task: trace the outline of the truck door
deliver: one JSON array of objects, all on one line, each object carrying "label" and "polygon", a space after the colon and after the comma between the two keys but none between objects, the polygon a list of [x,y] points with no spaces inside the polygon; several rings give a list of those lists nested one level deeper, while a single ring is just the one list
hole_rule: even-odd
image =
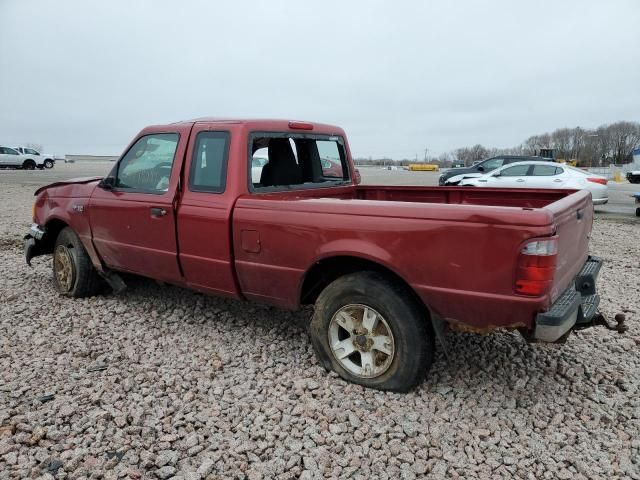
[{"label": "truck door", "polygon": [[192,140],[187,151],[183,180],[184,185],[178,210],[177,228],[180,260],[185,280],[192,288],[209,293],[238,297],[239,293],[235,282],[230,222],[237,192],[227,185],[227,173],[240,168],[239,162],[229,162],[230,132],[220,129],[220,125],[195,124],[191,134]]},{"label": "truck door", "polygon": [[139,137],[120,160],[107,179],[106,185],[97,187],[92,194],[89,205],[89,214],[94,244],[105,263],[114,269],[128,271],[160,280],[175,281],[181,278],[178,265],[174,210],[173,205],[179,180],[181,163],[190,130],[178,127],[175,131],[148,132]]}]

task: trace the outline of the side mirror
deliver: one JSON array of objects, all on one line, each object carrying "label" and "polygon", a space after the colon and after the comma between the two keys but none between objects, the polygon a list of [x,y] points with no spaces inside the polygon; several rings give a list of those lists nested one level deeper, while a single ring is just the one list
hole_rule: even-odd
[{"label": "side mirror", "polygon": [[115,186],[115,178],[110,176],[104,178],[99,182],[98,187],[99,187],[105,190],[112,190]]},{"label": "side mirror", "polygon": [[483,172],[484,172],[485,168],[482,166],[478,166],[477,169],[478,171]]}]

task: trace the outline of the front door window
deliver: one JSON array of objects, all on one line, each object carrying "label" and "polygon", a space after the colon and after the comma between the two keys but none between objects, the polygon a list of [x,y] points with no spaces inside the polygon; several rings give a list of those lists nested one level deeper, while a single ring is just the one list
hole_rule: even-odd
[{"label": "front door window", "polygon": [[175,153],[180,136],[176,133],[162,133],[143,136],[133,145],[119,163],[116,178],[116,188],[120,190],[145,193],[162,194],[168,191],[170,179]]}]

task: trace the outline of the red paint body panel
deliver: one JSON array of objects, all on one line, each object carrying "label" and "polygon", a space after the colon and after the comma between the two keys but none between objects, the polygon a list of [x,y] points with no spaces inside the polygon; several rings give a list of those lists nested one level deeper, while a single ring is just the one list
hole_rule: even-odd
[{"label": "red paint body panel", "polygon": [[[347,185],[266,193],[249,192],[248,139],[251,132],[301,132],[290,129],[288,120],[200,120],[146,128],[134,139],[152,132],[176,132],[181,134],[167,193],[160,195],[115,192],[96,187],[96,182],[51,186],[38,192],[36,221],[42,225],[52,218],[63,220],[77,230],[98,266],[137,273],[206,292],[261,301],[288,308],[298,308],[304,276],[318,261],[337,256],[352,256],[376,262],[402,278],[433,311],[449,321],[480,328],[506,326],[532,326],[536,314],[548,308],[556,297],[567,287],[586,259],[593,212],[588,192],[564,190],[501,189],[458,187],[403,187]],[[223,193],[189,192],[188,179],[196,132],[208,130],[230,132],[226,187]],[[532,298],[515,294],[514,285],[518,256],[523,245],[528,239],[557,235],[560,241],[553,288],[543,296]],[[313,123],[309,133],[343,136],[352,179],[355,175],[346,137],[341,128]],[[151,206],[165,207],[170,213],[159,219],[148,215]],[[88,213],[78,216],[72,207],[80,201],[88,205]]]}]

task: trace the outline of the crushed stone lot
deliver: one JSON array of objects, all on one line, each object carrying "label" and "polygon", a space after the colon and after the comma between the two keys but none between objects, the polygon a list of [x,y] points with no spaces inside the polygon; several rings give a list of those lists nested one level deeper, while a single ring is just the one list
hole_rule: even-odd
[{"label": "crushed stone lot", "polygon": [[292,313],[264,306],[205,296],[140,278],[127,278],[130,288],[119,296],[109,294],[76,301],[55,294],[49,257],[36,258],[32,269],[24,264],[20,239],[30,222],[33,186],[4,184],[0,190],[0,438],[0,479],[29,478],[58,479],[103,478],[217,479],[222,478],[512,478],[533,479],[640,478],[640,221],[630,217],[597,217],[590,249],[606,261],[599,279],[601,309],[608,318],[625,312],[630,331],[623,335],[597,327],[570,335],[566,345],[528,345],[518,334],[506,332],[488,336],[448,333],[450,363],[439,349],[429,378],[409,394],[384,393],[352,385],[325,371],[317,364],[304,327],[312,311]]}]

